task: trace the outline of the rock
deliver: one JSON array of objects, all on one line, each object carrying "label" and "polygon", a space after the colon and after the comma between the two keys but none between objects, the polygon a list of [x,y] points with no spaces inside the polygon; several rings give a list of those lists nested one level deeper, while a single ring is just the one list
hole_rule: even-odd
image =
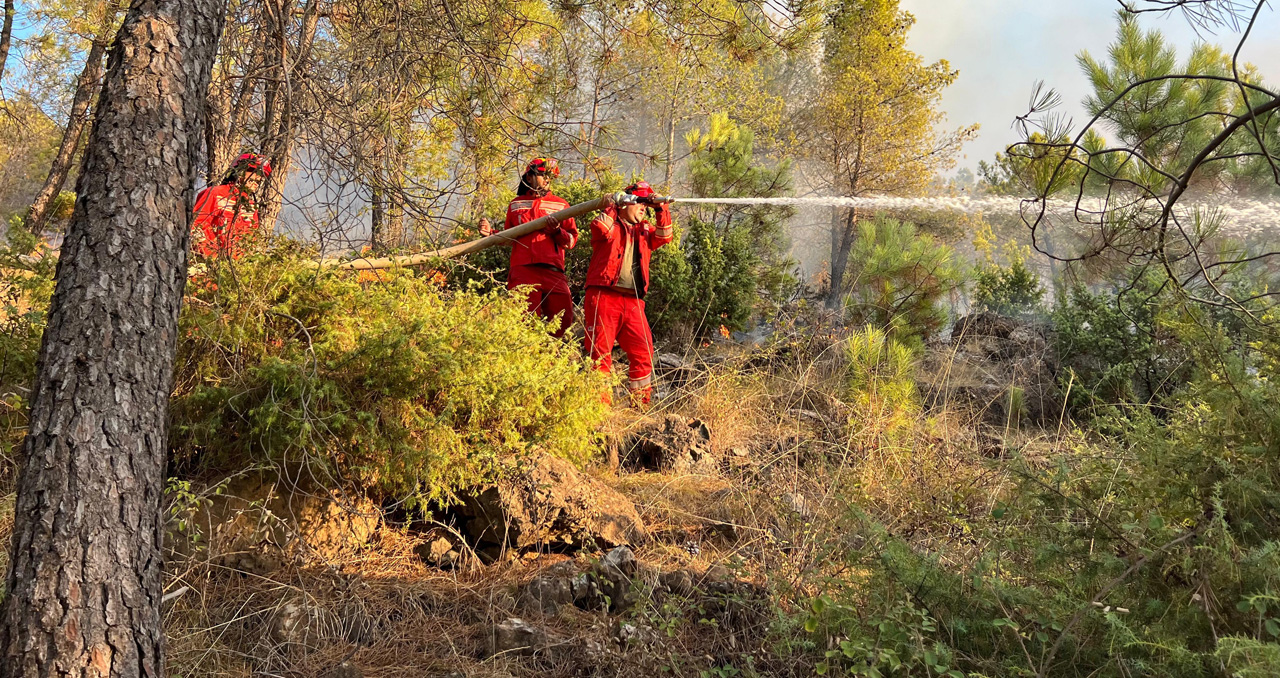
[{"label": "rock", "polygon": [[528,656],[547,646],[547,638],[544,631],[518,618],[510,618],[494,625],[490,630],[486,639],[486,647],[489,656],[508,654]]},{"label": "rock", "polygon": [[730,449],[731,454],[735,456],[740,458],[749,456],[749,449],[744,446],[736,446]]},{"label": "rock", "polygon": [[693,576],[689,570],[681,568],[670,572],[663,573],[660,577],[660,582],[667,591],[673,595],[684,597],[689,597],[693,595],[695,591]]},{"label": "rock", "polygon": [[323,674],[324,678],[363,678],[363,671],[357,666],[349,661],[344,661],[336,667]]},{"label": "rock", "polygon": [[451,569],[459,564],[462,556],[461,551],[456,543],[451,539],[439,534],[429,537],[427,541],[416,546],[414,551],[424,563],[444,569]]},{"label": "rock", "polygon": [[[457,511],[467,519],[466,532],[479,543],[504,545],[517,550],[542,545],[562,544],[575,548],[591,546],[607,548],[628,544],[642,544],[648,539],[647,531],[632,502],[599,481],[578,471],[571,462],[544,454],[536,457],[496,485],[460,493],[463,501]],[[477,549],[482,558],[495,556],[492,549]]]},{"label": "rock", "polygon": [[503,560],[513,560],[515,556],[515,552],[507,549],[502,544],[488,544],[476,549],[476,555],[484,565],[492,565]]},{"label": "rock", "polygon": [[620,622],[614,635],[618,642],[625,647],[651,647],[659,643],[660,639],[656,631],[651,627],[631,622]]},{"label": "rock", "polygon": [[970,315],[957,320],[950,342],[927,351],[917,378],[925,394],[924,401],[935,406],[967,410],[983,422],[999,428],[1017,428],[1025,420],[1043,427],[1057,421],[1062,409],[1062,396],[1057,385],[1057,360],[1051,348],[1049,329],[1036,323],[983,312]]},{"label": "rock", "polygon": [[649,424],[632,435],[622,451],[622,466],[638,470],[649,470],[666,472],[710,474],[716,472],[718,465],[711,452],[711,433],[709,428],[702,420],[689,419],[679,415],[666,415],[661,421]]},{"label": "rock", "polygon": [[789,409],[786,413],[800,420],[805,421],[824,426],[830,423],[826,417],[817,411],[805,409]]},{"label": "rock", "polygon": [[724,582],[732,579],[733,575],[731,571],[722,565],[710,565],[704,573],[703,580],[710,582]]},{"label": "rock", "polygon": [[626,547],[618,547],[608,552],[595,567],[596,579],[600,592],[607,598],[611,612],[628,609],[636,602],[632,593],[632,580],[639,571],[639,563],[630,549]]},{"label": "rock", "polygon": [[796,493],[787,493],[783,495],[783,504],[800,517],[807,520],[813,517],[814,513],[808,501],[803,495]]},{"label": "rock", "polygon": [[711,535],[728,544],[733,544],[738,542],[741,537],[741,531],[737,524],[725,522],[718,522],[709,526],[709,531]]},{"label": "rock", "polygon": [[271,640],[279,645],[294,645],[308,647],[316,645],[321,639],[327,616],[323,610],[304,601],[287,600],[272,611],[268,628],[268,633]]},{"label": "rock", "polygon": [[598,577],[593,573],[584,573],[574,577],[569,581],[574,605],[581,609],[591,611],[602,609],[607,603],[598,583]]},{"label": "rock", "polygon": [[517,600],[517,604],[523,609],[544,614],[554,614],[561,605],[573,604],[575,599],[571,579],[546,575],[536,577],[523,587]]},{"label": "rock", "polygon": [[681,356],[671,353],[662,353],[657,356],[655,363],[655,367],[659,369],[686,369],[687,365]]},{"label": "rock", "polygon": [[984,336],[1005,339],[1009,338],[1019,324],[1017,320],[991,312],[978,312],[957,319],[953,333],[953,342],[957,332],[964,335],[973,336]]},{"label": "rock", "polygon": [[611,550],[602,558],[598,565],[598,570],[602,576],[611,581],[630,580],[638,570],[639,564],[630,548],[623,546]]},{"label": "rock", "polygon": [[199,489],[208,499],[181,516],[182,529],[171,523],[166,535],[166,543],[175,557],[191,556],[205,548],[210,559],[259,552],[268,561],[284,561],[329,563],[340,559],[368,542],[381,523],[381,510],[364,495],[307,487],[292,487],[267,473],[240,477],[226,483]]}]

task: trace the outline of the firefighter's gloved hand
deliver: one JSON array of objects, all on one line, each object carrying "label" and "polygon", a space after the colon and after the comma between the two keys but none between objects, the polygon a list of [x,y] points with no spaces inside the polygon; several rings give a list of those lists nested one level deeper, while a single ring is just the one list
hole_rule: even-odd
[{"label": "firefighter's gloved hand", "polygon": [[482,237],[486,237],[493,234],[493,229],[490,221],[486,218],[481,218],[478,223],[479,232]]}]

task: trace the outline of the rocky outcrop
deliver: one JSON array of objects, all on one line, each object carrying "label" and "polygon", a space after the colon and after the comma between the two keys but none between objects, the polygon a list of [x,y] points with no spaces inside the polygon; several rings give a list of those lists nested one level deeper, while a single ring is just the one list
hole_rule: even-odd
[{"label": "rocky outcrop", "polygon": [[507,655],[532,655],[546,648],[548,644],[546,631],[519,618],[510,618],[496,624],[490,629],[485,638],[486,652],[488,656]]},{"label": "rocky outcrop", "polygon": [[269,475],[251,475],[203,488],[198,499],[189,499],[186,506],[177,506],[166,537],[171,556],[180,558],[198,555],[217,560],[225,566],[260,574],[270,571],[285,562],[331,562],[366,544],[379,526],[382,513],[373,502],[360,494],[291,486]]},{"label": "rocky outcrop", "polygon": [[622,466],[632,470],[644,470],[679,473],[711,474],[717,471],[718,463],[711,450],[711,431],[703,421],[672,414],[642,427],[626,438],[622,444],[619,455]]},{"label": "rocky outcrop", "polygon": [[536,457],[495,485],[477,489],[461,494],[463,501],[456,511],[466,521],[465,530],[469,538],[482,545],[496,545],[514,549],[524,549],[539,546],[572,549],[588,547],[609,548],[623,545],[644,543],[649,536],[632,502],[601,482],[579,471],[571,462],[545,454]]},{"label": "rocky outcrop", "polygon": [[927,406],[967,409],[989,425],[1015,428],[1023,424],[1049,425],[1060,416],[1063,400],[1056,381],[1057,364],[1048,328],[1033,322],[1018,320],[982,311],[960,318],[953,329],[950,342],[931,347],[924,360],[918,376]]}]

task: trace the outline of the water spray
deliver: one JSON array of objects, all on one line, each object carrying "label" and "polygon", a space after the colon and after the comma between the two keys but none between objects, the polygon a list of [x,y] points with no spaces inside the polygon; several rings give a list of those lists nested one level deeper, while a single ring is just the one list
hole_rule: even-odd
[{"label": "water spray", "polygon": [[[866,197],[834,197],[727,198],[675,198],[677,203],[809,207],[841,207],[871,210],[921,210],[955,212],[967,214],[1006,214],[1034,216],[1043,205],[1046,215],[1058,219],[1078,220],[1077,215],[1098,215],[1115,208],[1100,198],[1038,201],[1008,196],[939,196],[906,198],[882,196]],[[1211,213],[1223,220],[1225,232],[1238,237],[1274,232],[1280,227],[1280,202],[1244,199],[1211,202],[1179,203],[1174,212],[1181,218],[1198,213]]]},{"label": "water spray", "polygon": [[[345,270],[367,270],[424,264],[434,260],[456,258],[515,240],[546,227],[614,205],[623,206],[638,204],[655,205],[672,203],[812,207],[841,207],[874,210],[923,210],[955,212],[969,214],[1035,214],[1040,210],[1042,202],[1006,196],[861,197],[687,198],[656,196],[641,197],[619,192],[579,204],[487,237],[422,254],[371,259],[363,258],[352,260],[328,259],[317,262],[318,267]],[[1176,211],[1182,217],[1206,210],[1220,216],[1226,225],[1223,231],[1238,237],[1274,232],[1280,227],[1280,202],[1255,200],[1230,200],[1228,201],[1179,204]],[[1047,216],[1074,219],[1078,213],[1101,214],[1109,208],[1101,199],[1083,198],[1078,201],[1049,200],[1042,203]]]}]

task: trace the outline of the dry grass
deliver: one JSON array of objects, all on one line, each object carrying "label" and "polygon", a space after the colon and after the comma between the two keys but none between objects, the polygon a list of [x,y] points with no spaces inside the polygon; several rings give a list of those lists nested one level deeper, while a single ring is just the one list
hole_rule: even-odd
[{"label": "dry grass", "polygon": [[[719,474],[627,473],[598,468],[591,471],[634,501],[655,539],[636,550],[651,585],[657,572],[685,568],[708,582],[729,569],[733,577],[756,585],[783,612],[798,610],[833,577],[855,587],[867,573],[848,568],[837,555],[862,548],[851,515],[865,515],[920,549],[948,553],[958,567],[981,551],[964,526],[986,517],[1010,484],[969,420],[939,403],[927,414],[878,411],[846,402],[840,352],[818,342],[775,354],[743,354],[695,372],[689,382],[646,412],[618,407],[605,433],[619,439],[668,412],[701,419],[712,429],[712,450],[722,461]],[[186,591],[165,605],[170,676],[321,676],[346,659],[361,667],[365,676],[651,676],[668,667],[668,675],[689,676],[744,652],[777,663],[765,675],[805,674],[805,666],[777,654],[769,624],[777,616],[757,599],[704,597],[690,602],[655,595],[620,617],[569,609],[541,620],[556,646],[541,656],[482,659],[485,632],[499,620],[528,613],[515,607],[517,588],[549,566],[586,571],[593,556],[536,555],[488,567],[444,571],[426,566],[414,551],[423,537],[384,525],[371,542],[332,561],[256,572],[230,568],[210,556],[171,564],[167,592]],[[1014,431],[1005,444],[1035,456],[1059,452],[1057,435]],[[614,640],[616,625],[624,621],[653,628],[658,640],[649,647],[623,647]],[[299,644],[282,643],[281,630],[290,614],[305,621]],[[0,507],[0,538],[7,537],[12,524],[12,495]]]}]

